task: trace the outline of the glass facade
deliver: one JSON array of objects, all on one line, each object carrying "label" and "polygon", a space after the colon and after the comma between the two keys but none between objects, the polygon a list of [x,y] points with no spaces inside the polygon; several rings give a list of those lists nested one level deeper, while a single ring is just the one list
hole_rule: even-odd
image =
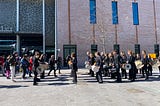
[{"label": "glass facade", "polygon": [[[16,0],[0,0],[0,40],[16,40],[16,36],[17,34],[20,35],[20,44],[21,48],[24,47],[32,49],[33,47],[35,48],[42,49],[43,45],[43,4],[42,0],[19,0],[19,24],[19,32],[16,32]],[[46,44],[46,48],[49,47],[49,49],[53,49],[54,51],[54,38],[55,30],[54,26],[55,20],[54,15],[55,7],[54,0],[45,0],[45,27],[46,33],[45,31]],[[1,55],[1,51],[0,53]]]}]

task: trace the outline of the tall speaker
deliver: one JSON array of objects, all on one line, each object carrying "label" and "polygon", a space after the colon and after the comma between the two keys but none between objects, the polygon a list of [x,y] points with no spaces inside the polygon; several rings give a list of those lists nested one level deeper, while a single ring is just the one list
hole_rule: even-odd
[{"label": "tall speaker", "polygon": [[91,47],[91,53],[93,53],[93,54],[98,51],[98,45],[92,44]]},{"label": "tall speaker", "polygon": [[155,44],[154,47],[154,51],[156,55],[157,58],[159,55],[159,44]]},{"label": "tall speaker", "polygon": [[140,54],[140,44],[135,44],[135,54]]},{"label": "tall speaker", "polygon": [[116,50],[119,55],[120,52],[120,48],[119,44],[114,44],[114,50]]}]

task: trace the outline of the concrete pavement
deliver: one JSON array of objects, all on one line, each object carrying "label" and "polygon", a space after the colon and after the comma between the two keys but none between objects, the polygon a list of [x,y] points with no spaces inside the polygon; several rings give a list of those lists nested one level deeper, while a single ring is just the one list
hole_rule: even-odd
[{"label": "concrete pavement", "polygon": [[158,71],[155,68],[153,76],[151,76],[149,80],[145,81],[144,78],[139,78],[141,76],[138,76],[138,79],[134,82],[130,82],[129,80],[125,79],[124,78],[122,83],[115,83],[114,80],[107,77],[104,77],[104,83],[102,84],[98,84],[95,79],[95,77],[91,77],[86,73],[89,72],[85,69],[79,69],[78,74],[78,83],[76,84],[72,84],[72,79],[70,76],[70,70],[61,70],[62,74],[58,75],[57,79],[53,76],[48,76],[40,82],[38,86],[33,86],[32,83],[32,78],[28,78],[24,80],[21,79],[20,75],[17,76],[16,79],[17,82],[13,82],[9,80],[4,77],[0,77],[0,105],[3,106],[83,106],[137,106],[160,106],[160,80]]}]

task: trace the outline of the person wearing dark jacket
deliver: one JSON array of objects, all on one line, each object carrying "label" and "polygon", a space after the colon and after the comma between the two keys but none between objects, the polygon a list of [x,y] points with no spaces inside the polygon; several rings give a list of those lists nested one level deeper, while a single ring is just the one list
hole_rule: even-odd
[{"label": "person wearing dark jacket", "polygon": [[51,71],[54,70],[54,76],[57,77],[56,72],[55,65],[56,61],[55,60],[54,55],[51,55],[51,58],[49,60],[49,66],[50,72],[49,70],[48,76],[50,76]]},{"label": "person wearing dark jacket", "polygon": [[98,67],[99,67],[99,69],[97,73],[96,71],[96,76],[97,82],[102,83],[103,83],[103,79],[102,74],[103,67],[102,63],[103,65],[102,61],[103,62],[101,59],[100,54],[101,53],[97,52],[95,54],[95,66]]},{"label": "person wearing dark jacket", "polygon": [[77,62],[76,54],[74,53],[72,53],[71,56],[71,63],[70,61],[71,65],[71,71],[73,79],[73,83],[77,83],[77,73],[78,69]]},{"label": "person wearing dark jacket", "polygon": [[[90,52],[90,56],[89,60],[88,60],[90,65],[93,66],[95,62],[95,59],[93,54],[91,53]],[[92,69],[90,69],[91,78],[92,77],[94,77],[94,73]]]},{"label": "person wearing dark jacket", "polygon": [[127,57],[124,51],[122,51],[120,55],[121,55],[121,59],[122,65],[121,64],[122,77],[125,76],[125,79],[127,79],[127,73],[125,67],[125,65],[127,61]]},{"label": "person wearing dark jacket", "polygon": [[37,69],[39,65],[39,55],[40,57],[39,53],[36,53],[34,57],[33,58],[34,72],[33,85],[37,85],[38,83],[37,82],[41,80],[37,78],[38,73],[37,70]]},{"label": "person wearing dark jacket", "polygon": [[121,58],[119,54],[118,55],[117,51],[113,51],[114,59],[114,65],[116,69],[116,72],[117,78],[116,82],[121,82],[122,81],[121,78],[120,70],[121,62]]},{"label": "person wearing dark jacket", "polygon": [[129,71],[129,78],[131,81],[135,81],[136,75],[136,71],[135,58],[133,55],[132,51],[130,50],[128,50],[128,56],[129,54],[128,63],[129,64],[131,65],[131,69]]},{"label": "person wearing dark jacket", "polygon": [[142,72],[144,77],[144,71],[146,75],[145,78],[147,80],[149,75],[148,68],[149,60],[147,56],[147,54],[145,50],[143,50],[142,53],[142,63],[144,66],[142,68]]}]

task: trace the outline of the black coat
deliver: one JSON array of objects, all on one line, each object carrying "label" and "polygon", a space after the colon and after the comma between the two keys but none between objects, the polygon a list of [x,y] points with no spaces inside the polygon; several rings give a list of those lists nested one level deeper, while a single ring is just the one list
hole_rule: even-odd
[{"label": "black coat", "polygon": [[77,71],[78,69],[77,62],[77,58],[71,58],[72,65],[71,66],[72,71]]},{"label": "black coat", "polygon": [[117,67],[115,68],[120,68],[121,63],[121,59],[120,54],[119,56],[118,54],[114,56],[114,65]]},{"label": "black coat", "polygon": [[135,59],[135,57],[133,56],[129,56],[128,61],[129,64],[131,64],[131,69],[129,70],[136,70]]}]

